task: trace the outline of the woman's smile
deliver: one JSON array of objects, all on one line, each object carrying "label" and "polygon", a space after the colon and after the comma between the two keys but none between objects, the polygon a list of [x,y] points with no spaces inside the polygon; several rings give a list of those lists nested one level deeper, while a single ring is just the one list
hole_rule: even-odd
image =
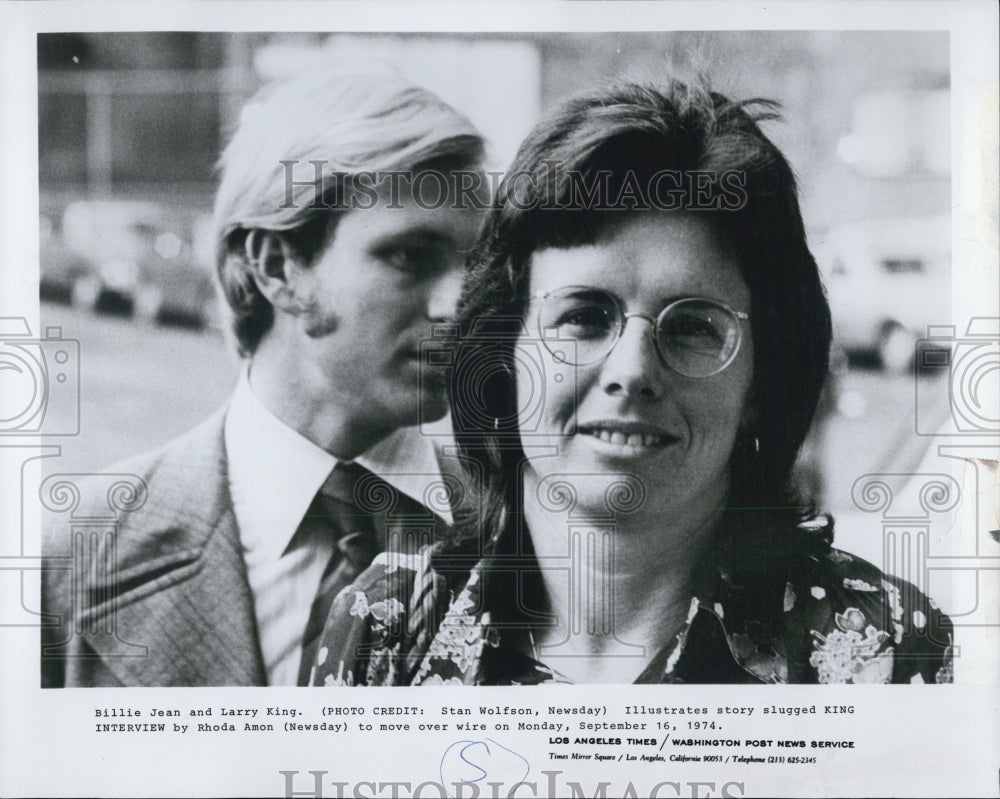
[{"label": "woman's smile", "polygon": [[598,452],[604,452],[621,457],[640,457],[660,453],[668,447],[677,443],[681,440],[659,426],[636,420],[603,419],[577,424],[574,435],[585,438]]}]

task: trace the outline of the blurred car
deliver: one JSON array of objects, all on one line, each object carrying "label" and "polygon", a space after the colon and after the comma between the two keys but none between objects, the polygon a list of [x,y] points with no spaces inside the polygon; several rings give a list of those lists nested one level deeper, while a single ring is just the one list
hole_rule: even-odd
[{"label": "blurred car", "polygon": [[927,335],[927,325],[947,325],[951,320],[950,245],[950,218],[946,216],[871,220],[835,227],[813,238],[812,246],[824,278],[832,310],[835,342],[849,355],[861,354],[875,357],[884,369],[896,373],[912,368],[917,340]]},{"label": "blurred car", "polygon": [[39,218],[39,293],[41,298],[67,301],[71,299],[74,285],[92,271],[92,267],[86,259],[77,253],[64,242],[51,214],[42,213]]},{"label": "blurred car", "polygon": [[67,206],[63,218],[63,235],[66,245],[89,266],[85,271],[74,276],[70,291],[71,301],[76,305],[93,308],[120,303],[140,318],[150,321],[179,318],[203,325],[211,320],[214,310],[214,284],[208,265],[194,255],[190,220],[181,212],[171,211],[158,203],[126,200],[76,201]]},{"label": "blurred car", "polygon": [[801,498],[816,508],[825,508],[831,504],[828,494],[828,483],[826,471],[828,464],[827,444],[828,432],[841,401],[845,374],[847,370],[847,356],[835,343],[831,349],[828,373],[818,401],[811,426],[798,454],[792,477],[793,482]]}]

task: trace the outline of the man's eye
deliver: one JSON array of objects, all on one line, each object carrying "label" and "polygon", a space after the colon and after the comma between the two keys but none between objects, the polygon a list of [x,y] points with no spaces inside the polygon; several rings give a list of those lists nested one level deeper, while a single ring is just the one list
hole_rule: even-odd
[{"label": "man's eye", "polygon": [[398,268],[411,269],[418,265],[421,261],[422,254],[418,248],[408,247],[398,247],[382,252],[382,259],[391,265]]},{"label": "man's eye", "polygon": [[399,246],[382,251],[379,256],[383,261],[394,268],[407,272],[420,273],[432,273],[440,271],[449,263],[447,253],[441,248],[414,246]]}]

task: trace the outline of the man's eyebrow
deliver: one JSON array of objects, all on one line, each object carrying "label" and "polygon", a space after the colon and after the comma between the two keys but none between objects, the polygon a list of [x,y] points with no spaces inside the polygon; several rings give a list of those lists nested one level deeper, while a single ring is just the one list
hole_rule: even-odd
[{"label": "man's eyebrow", "polygon": [[377,247],[398,243],[420,243],[446,245],[455,245],[455,237],[450,233],[436,228],[420,226],[401,230],[391,231],[377,237],[373,243]]}]

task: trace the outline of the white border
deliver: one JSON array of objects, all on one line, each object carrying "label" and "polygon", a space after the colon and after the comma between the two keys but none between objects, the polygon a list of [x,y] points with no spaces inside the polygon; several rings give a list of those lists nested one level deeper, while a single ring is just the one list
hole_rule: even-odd
[{"label": "white border", "polygon": [[[956,287],[975,287],[956,294],[956,325],[976,314],[997,313],[997,253],[976,234],[974,202],[981,168],[972,146],[984,103],[997,93],[997,8],[992,2],[723,2],[507,3],[337,2],[237,3],[211,2],[74,2],[4,3],[0,8],[0,103],[5,118],[0,133],[0,316],[24,315],[37,331],[37,271],[22,265],[37,263],[37,88],[34,33],[45,31],[168,30],[271,31],[348,30],[361,31],[596,31],[748,29],[951,30],[952,62]],[[0,627],[0,795],[281,795],[280,770],[328,769],[330,779],[436,779],[430,763],[448,740],[430,733],[403,741],[398,735],[360,739],[290,736],[281,739],[165,737],[111,739],[87,734],[95,707],[167,707],[303,705],[302,693],[292,689],[167,691],[154,689],[41,692],[37,687],[37,631]],[[746,795],[996,795],[1000,731],[996,685],[945,689],[811,689],[795,686],[749,692],[729,686],[718,688],[681,687],[658,693],[574,688],[540,697],[534,692],[513,695],[500,689],[354,692],[342,702],[420,705],[435,719],[442,704],[602,704],[609,695],[656,698],[668,704],[851,704],[856,712],[847,718],[821,718],[815,728],[823,737],[852,736],[859,749],[811,767],[760,770],[719,769],[715,796],[728,779],[744,780]],[[10,553],[9,531],[18,529],[19,492],[4,473],[0,493],[5,556]],[[629,772],[581,765],[573,777],[588,787],[613,778],[609,795],[626,784]],[[753,734],[806,736],[812,726],[759,723]],[[698,780],[696,770],[669,770],[663,779]],[[659,781],[636,776],[637,789]],[[6,590],[0,602],[16,601]]]}]

